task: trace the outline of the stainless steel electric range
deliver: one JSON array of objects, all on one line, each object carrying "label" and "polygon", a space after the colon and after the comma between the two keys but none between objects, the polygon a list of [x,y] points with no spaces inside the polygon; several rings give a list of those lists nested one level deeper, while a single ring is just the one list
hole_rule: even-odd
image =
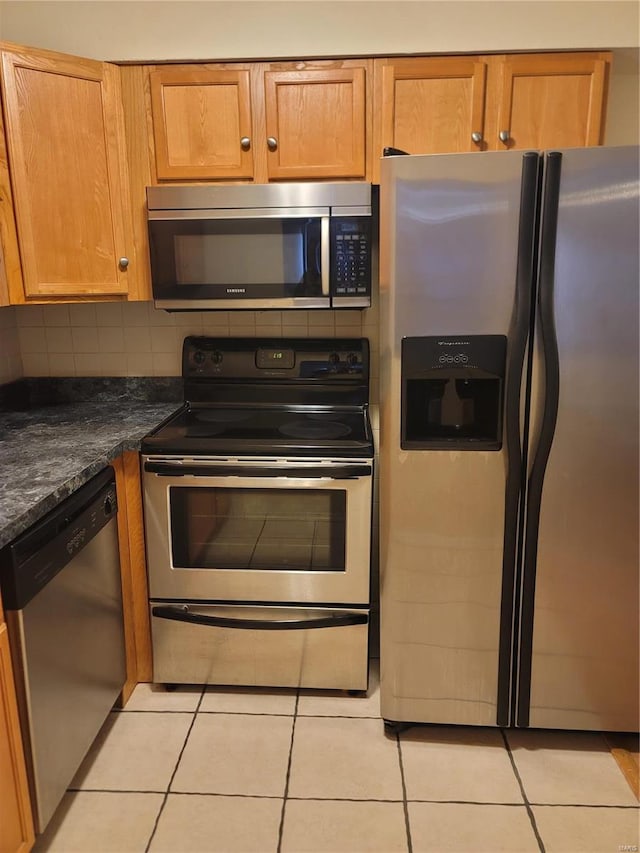
[{"label": "stainless steel electric range", "polygon": [[279,686],[367,690],[368,670],[373,443],[368,413],[369,352],[367,339],[273,339],[188,337],[183,343],[183,367],[185,405],[143,441],[143,489],[155,682]]}]

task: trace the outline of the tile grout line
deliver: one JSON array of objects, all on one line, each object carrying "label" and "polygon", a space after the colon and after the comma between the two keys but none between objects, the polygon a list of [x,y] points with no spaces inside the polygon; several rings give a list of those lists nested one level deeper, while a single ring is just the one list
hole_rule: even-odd
[{"label": "tile grout line", "polygon": [[296,698],[294,710],[290,746],[287,769],[285,781],[285,785],[282,802],[282,808],[278,832],[277,853],[281,853],[282,842],[284,826],[285,813],[288,794],[292,759],[294,738],[297,718],[298,714],[298,708],[300,696],[300,689],[298,688],[296,694]]},{"label": "tile grout line", "polygon": [[402,790],[403,799],[402,799],[405,822],[405,826],[407,838],[407,853],[412,853],[413,850],[409,817],[406,784],[404,770],[400,737],[400,733],[399,732],[395,734],[396,740],[401,778]]},{"label": "tile grout line", "polygon": [[[530,802],[531,806],[550,808],[565,808],[588,809],[640,811],[640,805],[577,803]],[[322,802],[385,803],[395,804],[402,803],[403,799],[383,798],[372,798],[304,796],[287,796],[287,801],[306,802]],[[500,801],[446,800],[414,798],[407,802],[415,803],[441,805],[445,804],[462,805],[497,806],[518,809],[523,808],[523,803],[504,802]],[[236,798],[275,800],[282,800],[282,796],[276,795],[206,792],[199,791],[179,791],[171,793],[175,796],[195,796],[211,798],[225,797]],[[71,793],[132,794],[166,794],[165,790],[139,789],[92,788],[80,788],[70,787],[66,789]]]},{"label": "tile grout line", "polygon": [[145,848],[145,853],[149,853],[150,847],[157,830],[158,824],[168,798],[171,786],[194,725],[197,717],[200,706],[204,698],[206,687],[207,686],[203,685],[201,694],[195,710],[183,744],[167,786],[166,790],[152,830],[149,839]]},{"label": "tile grout line", "polygon": [[539,847],[540,853],[546,853],[546,849],[538,829],[533,810],[526,794],[522,780],[516,765],[504,728],[499,728],[514,773],[518,782],[530,822]]}]

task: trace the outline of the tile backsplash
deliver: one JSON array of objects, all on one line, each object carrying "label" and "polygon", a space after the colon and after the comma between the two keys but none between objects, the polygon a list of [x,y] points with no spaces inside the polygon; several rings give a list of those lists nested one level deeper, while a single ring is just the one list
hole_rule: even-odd
[{"label": "tile backsplash", "polygon": [[22,377],[23,373],[19,337],[15,309],[11,308],[0,308],[0,384],[11,382]]},{"label": "tile backsplash", "polygon": [[[22,360],[22,369],[25,376],[176,376],[181,374],[181,348],[184,337],[193,334],[227,337],[231,336],[300,337],[368,337],[371,345],[373,374],[377,374],[378,322],[377,309],[336,311],[326,310],[202,312],[169,313],[154,308],[153,302],[135,303],[99,303],[22,306],[6,310],[15,312],[15,325],[5,334],[16,339],[12,349]],[[4,344],[1,352],[4,362],[10,361],[12,348],[6,353]],[[3,363],[5,373],[9,368]]]}]

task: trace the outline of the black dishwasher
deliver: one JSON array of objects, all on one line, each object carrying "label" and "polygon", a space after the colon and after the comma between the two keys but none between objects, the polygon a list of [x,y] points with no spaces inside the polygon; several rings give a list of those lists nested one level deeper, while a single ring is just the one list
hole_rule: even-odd
[{"label": "black dishwasher", "polygon": [[126,675],[120,572],[117,530],[117,504],[114,473],[110,466],[88,482],[0,552],[0,580],[13,661],[37,832],[42,833],[125,683]]}]

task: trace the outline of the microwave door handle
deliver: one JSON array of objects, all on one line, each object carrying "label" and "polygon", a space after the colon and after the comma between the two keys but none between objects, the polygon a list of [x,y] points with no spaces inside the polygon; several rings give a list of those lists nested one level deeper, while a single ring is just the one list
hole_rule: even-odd
[{"label": "microwave door handle", "polygon": [[320,247],[321,255],[321,291],[323,296],[329,296],[330,292],[330,237],[329,216],[322,215],[320,219],[321,231],[321,243]]},{"label": "microwave door handle", "polygon": [[179,607],[165,605],[152,607],[152,615],[158,618],[210,626],[250,630],[294,630],[318,628],[327,628],[366,624],[368,620],[367,612],[357,613],[332,613],[326,616],[292,620],[245,619],[195,613],[190,611],[186,605]]}]

